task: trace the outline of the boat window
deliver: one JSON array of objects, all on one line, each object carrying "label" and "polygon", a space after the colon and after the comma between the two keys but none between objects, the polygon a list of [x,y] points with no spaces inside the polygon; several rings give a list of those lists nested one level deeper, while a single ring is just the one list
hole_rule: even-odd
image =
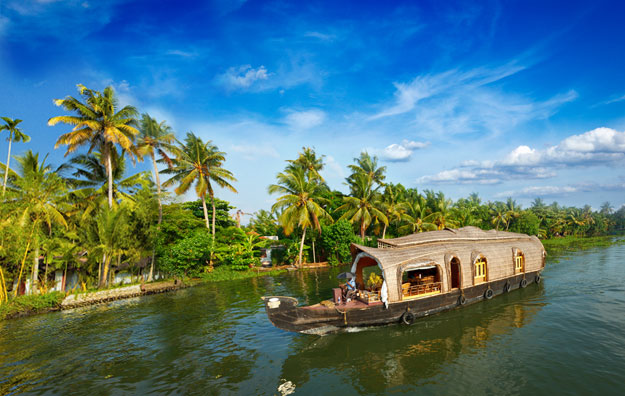
[{"label": "boat window", "polygon": [[486,278],[487,264],[486,259],[484,256],[480,256],[475,262],[475,268],[474,283],[479,283],[483,282],[487,280]]},{"label": "boat window", "polygon": [[403,299],[405,299],[433,294],[441,293],[441,282],[439,270],[437,266],[433,265],[416,269],[404,271],[402,277],[402,293]]},{"label": "boat window", "polygon": [[525,259],[524,255],[520,250],[516,250],[515,257],[515,273],[521,273],[525,271]]}]

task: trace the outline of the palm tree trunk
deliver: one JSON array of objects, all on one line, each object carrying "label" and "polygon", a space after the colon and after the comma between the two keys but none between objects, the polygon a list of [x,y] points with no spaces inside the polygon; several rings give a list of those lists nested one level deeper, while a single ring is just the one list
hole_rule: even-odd
[{"label": "palm tree trunk", "polygon": [[9,170],[10,162],[10,158],[12,139],[12,133],[11,131],[9,138],[9,142],[7,159],[5,171],[3,188],[2,195],[3,197],[5,194]]},{"label": "palm tree trunk", "polygon": [[209,231],[210,231],[210,226],[208,218],[207,206],[206,205],[205,197],[203,194],[201,197],[202,200],[203,210],[205,221],[206,226]]},{"label": "palm tree trunk", "polygon": [[17,286],[14,291],[14,297],[17,297],[19,289],[20,289],[21,279],[29,248],[32,240],[32,236],[35,228],[36,222],[35,220],[32,227],[24,254],[20,267],[18,278]]},{"label": "palm tree trunk", "polygon": [[159,227],[162,221],[162,209],[161,192],[161,188],[159,172],[158,173],[157,165],[154,154],[152,152],[151,156],[153,163],[155,177],[157,189],[159,209],[159,214],[158,223]]},{"label": "palm tree trunk", "polygon": [[210,260],[209,265],[210,263],[210,267],[212,270],[213,264],[214,244],[216,231],[215,233],[216,213],[216,211],[214,195],[212,194],[211,193],[212,214],[212,232],[211,249]]},{"label": "palm tree trunk", "polygon": [[312,242],[312,250],[313,258],[313,262],[316,263],[315,245],[315,240],[313,237]]},{"label": "palm tree trunk", "polygon": [[361,238],[363,242],[364,245],[365,241],[365,224],[364,220],[361,220],[361,225],[360,230]]},{"label": "palm tree trunk", "polygon": [[[160,228],[162,221],[162,209],[161,190],[160,179],[154,154],[152,152],[151,156],[153,164],[154,170],[157,189],[157,194],[159,209],[159,214],[157,226],[157,234],[160,230]],[[153,277],[155,264],[155,245],[152,251],[152,258],[148,278],[148,282],[153,281]]]},{"label": "palm tree trunk", "polygon": [[0,280],[2,283],[2,288],[3,292],[2,299],[7,302],[8,302],[8,297],[6,285],[4,276],[3,271],[3,270],[0,266]]},{"label": "palm tree trunk", "polygon": [[34,241],[35,245],[35,251],[32,270],[31,281],[31,294],[38,294],[38,277],[39,261],[40,249],[39,245],[39,241],[36,236]]},{"label": "palm tree trunk", "polygon": [[296,267],[300,267],[298,266],[302,265],[302,255],[305,237],[306,235],[306,227],[303,228],[303,233],[302,238],[300,244],[299,254],[298,263],[296,266]]},{"label": "palm tree trunk", "polygon": [[103,262],[103,267],[102,274],[98,288],[102,288],[106,287],[108,279],[109,269],[110,257],[107,257],[104,263]]},{"label": "palm tree trunk", "polygon": [[385,239],[385,235],[387,228],[387,224],[384,224],[382,239]]},{"label": "palm tree trunk", "polygon": [[113,204],[113,179],[112,168],[111,151],[110,146],[107,150],[107,162],[108,184],[108,199],[109,209],[111,209]]},{"label": "palm tree trunk", "polygon": [[212,213],[212,232],[213,238],[215,237],[215,233],[216,215],[216,209],[214,196],[211,194]]}]

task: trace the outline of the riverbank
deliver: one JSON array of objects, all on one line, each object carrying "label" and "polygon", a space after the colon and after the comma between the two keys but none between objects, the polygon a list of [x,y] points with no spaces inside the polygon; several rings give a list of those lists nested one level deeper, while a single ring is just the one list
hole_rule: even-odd
[{"label": "riverbank", "polygon": [[101,290],[73,293],[52,292],[45,294],[20,296],[10,299],[8,303],[0,304],[0,320],[10,319],[22,317],[108,302],[116,300],[172,291],[206,282],[218,282],[238,280],[270,275],[274,276],[286,272],[286,268],[274,269],[251,269],[247,271],[238,271],[223,267],[219,267],[209,273],[205,273],[201,277],[182,280],[172,280],[130,285]]},{"label": "riverbank", "polygon": [[541,241],[547,252],[550,255],[572,250],[584,250],[599,247],[609,247],[615,245],[625,244],[625,235],[614,235],[612,236],[584,237],[567,236],[565,237],[553,238]]}]

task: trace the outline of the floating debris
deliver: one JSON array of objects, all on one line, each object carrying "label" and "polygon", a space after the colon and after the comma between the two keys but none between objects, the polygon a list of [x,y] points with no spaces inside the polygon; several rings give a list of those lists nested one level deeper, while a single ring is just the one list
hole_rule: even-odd
[{"label": "floating debris", "polygon": [[296,385],[291,382],[284,379],[281,380],[284,381],[277,389],[280,393],[283,396],[289,395],[294,393],[295,391]]}]

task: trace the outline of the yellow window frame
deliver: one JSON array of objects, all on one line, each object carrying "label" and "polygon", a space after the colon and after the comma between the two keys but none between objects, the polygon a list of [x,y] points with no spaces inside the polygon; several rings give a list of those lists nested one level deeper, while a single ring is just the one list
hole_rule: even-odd
[{"label": "yellow window frame", "polygon": [[524,270],[524,257],[522,254],[518,254],[515,258],[515,270],[521,272]]},{"label": "yellow window frame", "polygon": [[479,258],[475,263],[475,280],[484,280],[486,276],[486,260],[483,258]]}]

